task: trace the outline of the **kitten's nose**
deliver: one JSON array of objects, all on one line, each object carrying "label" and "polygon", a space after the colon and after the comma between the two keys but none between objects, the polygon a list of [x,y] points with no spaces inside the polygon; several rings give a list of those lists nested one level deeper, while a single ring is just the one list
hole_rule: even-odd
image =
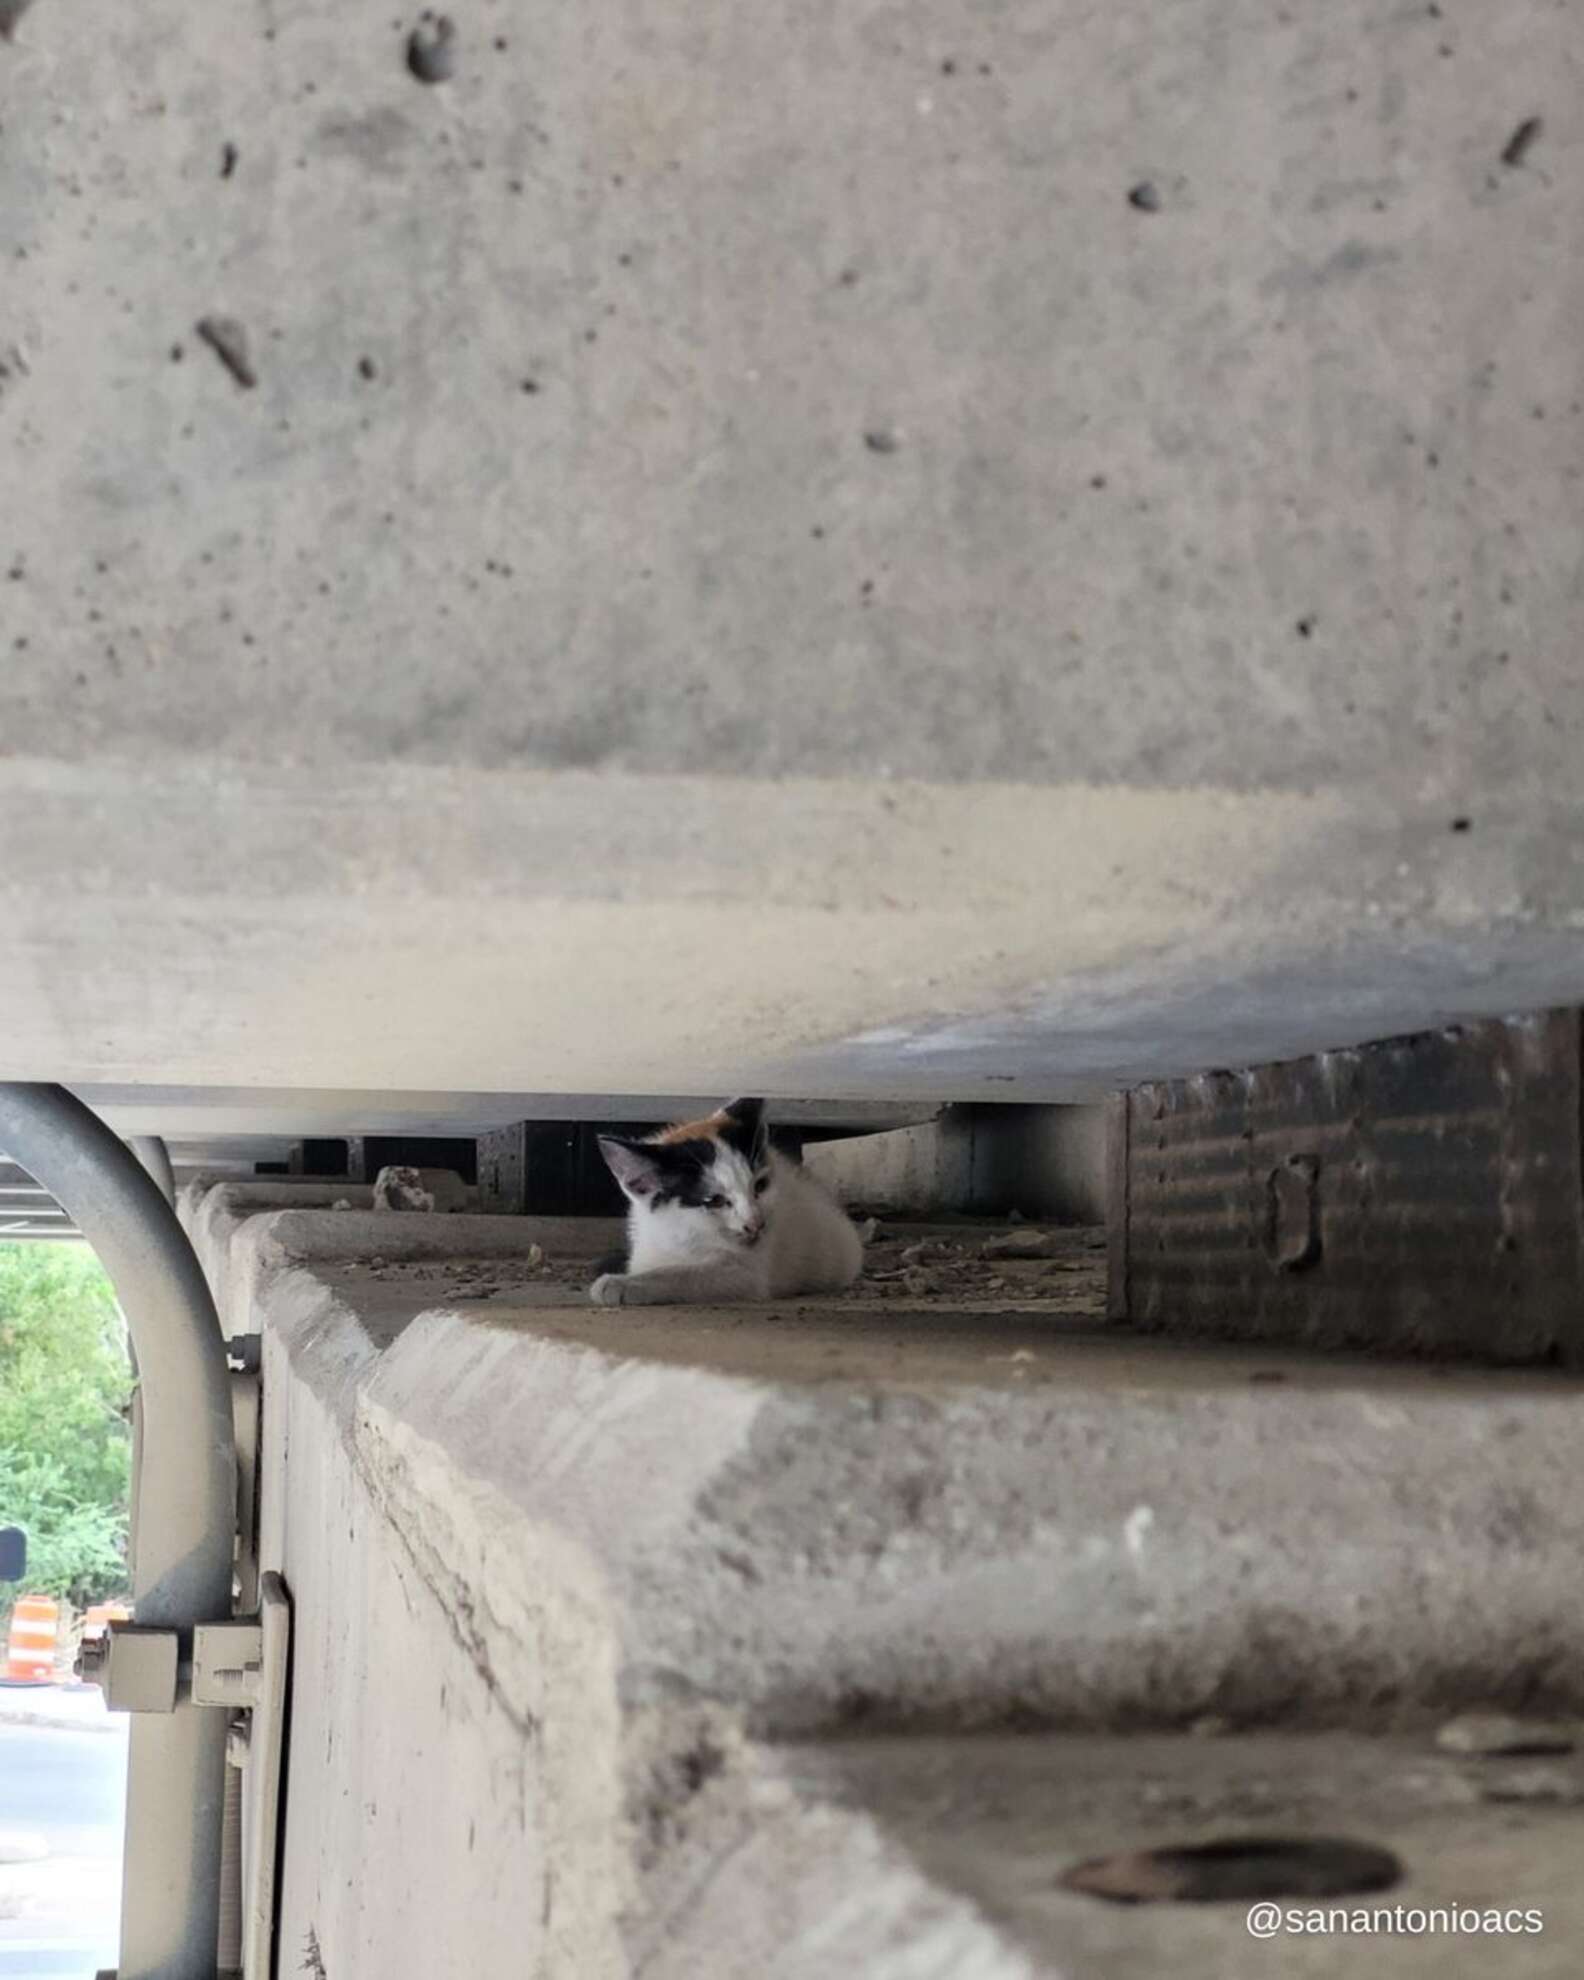
[{"label": "kitten's nose", "polygon": [[744,1240],[747,1244],[751,1245],[757,1242],[761,1236],[764,1228],[762,1221],[754,1220],[744,1225]]}]

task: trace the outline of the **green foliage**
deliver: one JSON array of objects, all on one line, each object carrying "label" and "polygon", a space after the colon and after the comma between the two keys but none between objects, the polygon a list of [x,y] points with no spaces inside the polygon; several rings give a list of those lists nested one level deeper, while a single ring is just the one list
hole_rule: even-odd
[{"label": "green foliage", "polygon": [[29,1535],[29,1567],[24,1585],[0,1584],[0,1612],[22,1591],[66,1595],[80,1605],[124,1590],[130,1440],[124,1413],[133,1387],[123,1325],[109,1281],[90,1251],[70,1244],[0,1243],[0,1524],[20,1525]]}]

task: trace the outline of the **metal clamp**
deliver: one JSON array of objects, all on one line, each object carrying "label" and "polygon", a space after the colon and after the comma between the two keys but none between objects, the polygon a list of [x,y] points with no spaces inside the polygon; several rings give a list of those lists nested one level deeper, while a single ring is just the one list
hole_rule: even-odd
[{"label": "metal clamp", "polygon": [[190,1696],[195,1705],[251,1711],[259,1701],[263,1666],[263,1632],[260,1624],[249,1620],[197,1625],[194,1630]]}]

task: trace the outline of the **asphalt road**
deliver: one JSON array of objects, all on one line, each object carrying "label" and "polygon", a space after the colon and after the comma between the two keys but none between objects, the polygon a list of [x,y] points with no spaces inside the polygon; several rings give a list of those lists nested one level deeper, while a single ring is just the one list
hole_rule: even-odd
[{"label": "asphalt road", "polygon": [[[58,1730],[0,1723],[0,1835],[23,1833],[44,1837],[51,1854],[38,1864],[0,1866],[0,1980],[91,1980],[99,1969],[116,1963],[119,1874],[127,1747],[124,1726],[112,1732]],[[27,1915],[7,1916],[21,1899]]]}]

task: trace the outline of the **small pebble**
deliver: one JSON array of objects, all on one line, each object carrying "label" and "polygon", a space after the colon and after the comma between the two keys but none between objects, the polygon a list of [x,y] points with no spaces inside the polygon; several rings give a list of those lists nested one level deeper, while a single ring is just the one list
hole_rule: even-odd
[{"label": "small pebble", "polygon": [[1436,1733],[1436,1744],[1445,1751],[1475,1755],[1555,1754],[1573,1752],[1577,1735],[1572,1728],[1553,1722],[1529,1720],[1498,1712],[1470,1712],[1446,1722]]},{"label": "small pebble", "polygon": [[901,1264],[905,1267],[949,1259],[954,1255],[954,1247],[946,1240],[924,1240],[905,1247],[900,1255]]},{"label": "small pebble", "polygon": [[1053,1233],[1031,1229],[1016,1229],[993,1235],[985,1241],[980,1254],[987,1259],[1048,1259],[1057,1256],[1060,1250],[1059,1241]]}]

